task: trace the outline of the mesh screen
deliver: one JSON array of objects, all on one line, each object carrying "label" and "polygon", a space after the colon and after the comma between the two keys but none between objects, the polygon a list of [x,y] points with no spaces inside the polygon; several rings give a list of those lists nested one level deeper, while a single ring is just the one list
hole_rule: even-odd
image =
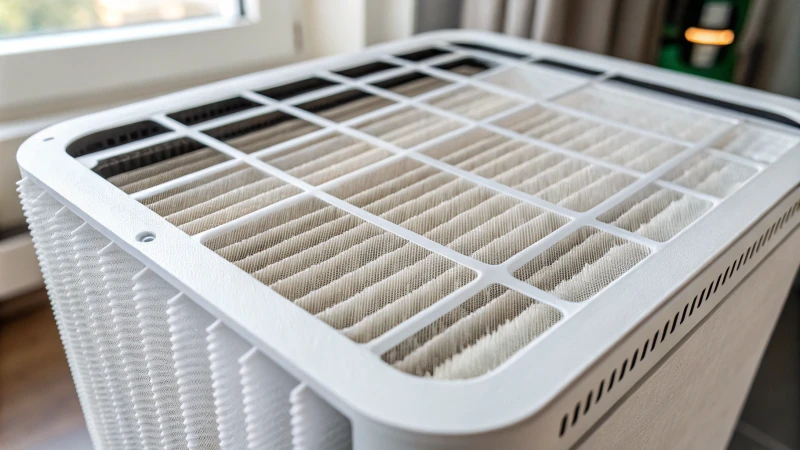
[{"label": "mesh screen", "polygon": [[452,165],[575,211],[586,211],[597,205],[634,181],[632,177],[557,154],[523,142],[510,139],[487,131],[481,130],[471,132],[435,146],[424,153]]},{"label": "mesh screen", "polygon": [[469,378],[481,375],[495,368],[554,324],[561,318],[561,314],[553,307],[539,303],[520,293],[497,284],[492,284],[398,345],[382,356],[385,361],[401,370],[417,375],[445,379]]},{"label": "mesh screen", "polygon": [[446,133],[458,129],[461,125],[454,121],[435,114],[409,107],[403,108],[388,115],[366,121],[356,126],[357,129],[403,148],[410,148]]},{"label": "mesh screen", "polygon": [[585,119],[540,106],[534,106],[497,121],[499,125],[524,135],[528,136],[622,166],[644,172],[650,171],[682,151],[684,147],[654,138],[648,137],[597,122]]},{"label": "mesh screen", "polygon": [[565,223],[566,219],[523,202],[480,186],[412,160],[402,160],[351,181],[342,187],[332,190],[332,194],[348,202],[466,255],[490,264],[500,264],[517,252],[531,245]]},{"label": "mesh screen", "polygon": [[565,300],[579,302],[587,300],[630,269],[649,254],[649,249],[642,245],[626,241],[613,235],[588,227],[583,227],[549,248],[514,272],[515,277]]},{"label": "mesh screen", "polygon": [[697,219],[713,206],[710,202],[685,195],[671,190],[650,185],[599,216],[598,220],[638,234],[656,241],[666,242]]},{"label": "mesh screen", "polygon": [[242,165],[216,173],[141,200],[148,207],[190,235],[197,234],[235,219],[301,192],[299,188],[289,185],[258,170],[245,165]]},{"label": "mesh screen", "polygon": [[612,91],[595,88],[586,88],[558,99],[557,103],[587,112],[598,117],[602,117],[644,129],[695,142],[705,138],[725,125],[725,121],[708,114],[704,114],[696,110],[641,96],[636,96],[617,90]]},{"label": "mesh screen", "polygon": [[376,147],[354,138],[336,133],[263,157],[263,161],[313,185],[319,185],[381,160],[391,155],[388,151]]},{"label": "mesh screen", "polygon": [[509,109],[518,105],[519,101],[509,97],[497,94],[481,89],[474,87],[462,87],[425,101],[428,103],[439,108],[461,115],[474,120],[484,119]]},{"label": "mesh screen", "polygon": [[743,183],[757,172],[754,168],[746,166],[714,156],[704,151],[690,158],[664,175],[663,179],[667,180],[691,189],[719,197],[726,197],[738,189]]},{"label": "mesh screen", "polygon": [[713,146],[721,150],[759,162],[768,164],[773,162],[779,157],[800,143],[800,138],[753,125],[739,125],[714,143]]},{"label": "mesh screen", "polygon": [[206,245],[277,292],[358,342],[369,341],[474,279],[476,274],[470,270],[318,200],[311,199],[275,212],[235,230],[209,240]]}]

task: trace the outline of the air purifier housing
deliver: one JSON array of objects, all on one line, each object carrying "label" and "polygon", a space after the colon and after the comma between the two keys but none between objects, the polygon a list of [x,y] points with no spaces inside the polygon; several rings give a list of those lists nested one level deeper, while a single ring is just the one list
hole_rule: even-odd
[{"label": "air purifier housing", "polygon": [[570,448],[591,429],[733,291],[792,231],[800,219],[800,101],[570,49],[474,31],[446,31],[228,80],[64,122],[36,134],[21,147],[19,190],[89,429],[97,448]]}]

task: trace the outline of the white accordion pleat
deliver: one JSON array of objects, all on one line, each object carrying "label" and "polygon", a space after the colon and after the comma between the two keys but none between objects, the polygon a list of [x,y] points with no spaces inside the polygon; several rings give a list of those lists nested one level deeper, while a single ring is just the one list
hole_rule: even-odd
[{"label": "white accordion pleat", "polygon": [[180,400],[171,346],[167,312],[167,301],[179,293],[147,268],[134,276],[134,299],[140,326],[141,337],[144,345],[144,361],[138,362],[145,364],[151,384],[152,394],[155,402],[162,441],[161,445],[165,448],[186,448],[186,434],[182,420]]},{"label": "white accordion pleat", "polygon": [[191,300],[181,294],[168,301],[167,313],[179,394],[188,447],[190,450],[199,449],[220,449],[220,444],[218,434],[206,333],[205,329],[214,321],[213,317]]},{"label": "white accordion pleat", "polygon": [[347,418],[331,407],[328,403],[321,399],[309,388],[305,384],[301,384],[291,391],[290,399],[291,403],[291,426],[292,442],[294,450],[347,450],[352,448],[352,436],[350,424]]},{"label": "white accordion pleat", "polygon": [[291,391],[297,385],[297,381],[277,365],[254,348],[241,357],[239,361],[241,365],[241,378],[247,434],[248,450],[291,448],[292,436],[289,397]]},{"label": "white accordion pleat", "polygon": [[207,336],[211,375],[220,441],[220,445],[223,450],[235,450],[247,448],[247,434],[244,407],[244,400],[241,380],[239,358],[252,347],[232,330],[224,325],[221,321],[217,321],[207,328]]}]

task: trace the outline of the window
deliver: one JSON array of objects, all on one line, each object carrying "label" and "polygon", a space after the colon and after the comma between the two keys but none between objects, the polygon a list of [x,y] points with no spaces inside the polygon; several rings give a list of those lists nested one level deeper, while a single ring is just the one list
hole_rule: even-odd
[{"label": "window", "polygon": [[240,0],[3,0],[0,4],[0,38],[5,39],[50,33],[118,27],[122,26],[205,17],[225,17],[230,18],[242,15]]}]

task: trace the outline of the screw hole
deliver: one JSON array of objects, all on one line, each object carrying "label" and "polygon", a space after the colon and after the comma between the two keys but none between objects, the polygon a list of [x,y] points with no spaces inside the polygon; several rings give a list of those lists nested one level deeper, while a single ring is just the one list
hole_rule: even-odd
[{"label": "screw hole", "polygon": [[154,241],[156,237],[154,233],[150,232],[141,232],[143,233],[139,233],[136,237],[137,241],[144,243],[148,243]]}]

